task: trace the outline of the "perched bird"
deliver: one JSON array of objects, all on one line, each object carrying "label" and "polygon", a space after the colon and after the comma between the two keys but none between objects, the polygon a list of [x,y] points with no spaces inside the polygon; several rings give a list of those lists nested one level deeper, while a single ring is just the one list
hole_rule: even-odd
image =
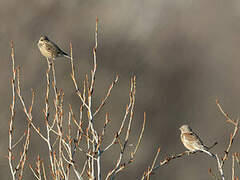
[{"label": "perched bird", "polygon": [[191,128],[187,125],[183,125],[179,128],[181,132],[181,140],[185,147],[192,152],[201,151],[206,153],[211,156],[215,158],[216,156],[212,153],[208,151],[209,149],[208,147],[204,145],[202,141],[198,136],[198,135],[193,132]]},{"label": "perched bird", "polygon": [[56,59],[54,58],[61,57],[65,57],[71,59],[71,57],[66,53],[59,48],[55,43],[50,40],[49,39],[47,36],[43,35],[42,34],[38,42],[38,47],[42,55],[46,57],[47,58]]}]

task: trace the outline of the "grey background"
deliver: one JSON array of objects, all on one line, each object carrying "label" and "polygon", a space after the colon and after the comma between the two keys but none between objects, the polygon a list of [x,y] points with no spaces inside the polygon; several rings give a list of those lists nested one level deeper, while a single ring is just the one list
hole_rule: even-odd
[{"label": "grey background", "polygon": [[[135,143],[138,134],[139,136],[144,110],[147,114],[147,121],[142,143],[136,157],[136,161],[120,174],[117,179],[139,179],[144,171],[151,163],[158,147],[162,148],[159,159],[163,159],[168,154],[181,152],[185,150],[180,141],[178,128],[183,124],[189,124],[195,131],[199,133],[205,143],[209,145],[216,141],[220,142],[212,151],[222,155],[228,141],[232,126],[226,123],[224,118],[217,108],[215,101],[218,97],[224,108],[234,118],[239,118],[240,92],[239,72],[240,60],[240,2],[235,0],[226,1],[220,0],[203,0],[199,1],[185,0],[161,0],[81,1],[77,0],[65,1],[32,0],[6,1],[1,0],[0,5],[0,50],[1,54],[0,79],[1,88],[0,115],[1,138],[0,149],[0,171],[1,179],[10,179],[10,172],[6,156],[8,147],[8,124],[10,115],[9,106],[11,102],[11,93],[10,80],[11,76],[10,41],[13,40],[15,45],[16,61],[21,67],[22,93],[29,105],[32,87],[36,92],[36,101],[33,112],[34,122],[43,129],[44,122],[42,110],[44,106],[45,80],[46,61],[38,51],[36,42],[39,38],[41,33],[45,33],[65,51],[69,53],[69,41],[73,43],[73,54],[75,58],[77,78],[81,83],[85,73],[89,73],[92,63],[92,49],[94,42],[95,18],[99,16],[99,33],[98,66],[96,84],[95,101],[97,105],[116,74],[120,74],[120,79],[110,98],[111,104],[107,104],[102,114],[98,116],[98,128],[100,129],[104,120],[104,112],[110,112],[111,124],[108,130],[109,136],[106,141],[110,139],[119,126],[128,100],[129,80],[132,75],[137,75],[137,89],[135,115],[130,143]],[[201,152],[195,155],[175,160],[160,169],[153,175],[151,179],[161,179],[196,180],[211,179],[207,169],[211,167],[217,173],[215,161]],[[75,94],[70,76],[70,64],[63,57],[56,62],[57,83],[65,93],[65,115],[67,114],[68,104],[72,104],[77,115],[79,100]],[[29,161],[32,165],[38,153],[48,164],[47,151],[47,146],[32,130],[30,149],[26,166],[24,179],[34,179],[28,167]],[[15,135],[19,136],[25,128],[26,119],[17,100],[17,113],[15,121]],[[103,159],[104,168],[103,175],[107,173],[106,169],[112,168],[118,156],[113,149]],[[231,171],[230,160],[226,163],[226,174],[229,180]],[[237,139],[232,150],[234,152],[240,150],[239,139]],[[14,153],[19,154],[20,147]]]}]

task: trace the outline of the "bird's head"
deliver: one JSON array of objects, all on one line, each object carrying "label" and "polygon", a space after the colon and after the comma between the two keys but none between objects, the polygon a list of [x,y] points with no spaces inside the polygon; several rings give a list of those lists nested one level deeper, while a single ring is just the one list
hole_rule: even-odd
[{"label": "bird's head", "polygon": [[192,131],[190,127],[187,125],[183,125],[179,128],[182,133],[192,132],[190,131]]},{"label": "bird's head", "polygon": [[40,42],[49,41],[48,37],[45,35],[41,35],[39,41]]}]

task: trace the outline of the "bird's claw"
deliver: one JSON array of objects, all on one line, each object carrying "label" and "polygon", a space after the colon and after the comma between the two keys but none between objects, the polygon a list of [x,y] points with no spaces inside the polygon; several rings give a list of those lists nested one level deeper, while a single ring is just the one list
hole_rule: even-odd
[{"label": "bird's claw", "polygon": [[189,156],[192,152],[193,151],[186,151],[186,154]]}]

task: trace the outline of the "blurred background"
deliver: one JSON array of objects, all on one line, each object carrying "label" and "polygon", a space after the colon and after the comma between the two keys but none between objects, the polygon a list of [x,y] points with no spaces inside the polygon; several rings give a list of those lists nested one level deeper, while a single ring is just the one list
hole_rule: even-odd
[{"label": "blurred background", "polygon": [[[128,99],[130,79],[133,75],[137,75],[136,105],[131,137],[129,143],[135,144],[141,130],[144,110],[147,115],[146,127],[142,142],[135,161],[128,168],[118,175],[116,179],[140,179],[145,169],[151,164],[158,147],[162,147],[158,161],[165,158],[169,154],[179,153],[186,150],[181,143],[179,127],[183,124],[189,124],[200,136],[206,144],[211,145],[217,140],[219,144],[210,151],[222,155],[229,141],[229,135],[233,129],[232,125],[226,123],[225,119],[216,106],[215,100],[219,99],[224,109],[235,119],[239,118],[240,90],[240,1],[208,0],[195,1],[191,0],[151,0],[91,1],[73,0],[67,1],[29,0],[0,1],[0,50],[1,54],[0,79],[1,86],[0,91],[0,133],[1,137],[0,150],[0,171],[1,179],[11,179],[7,158],[8,148],[8,127],[10,114],[11,92],[10,80],[11,76],[10,41],[13,40],[15,45],[16,62],[21,68],[22,93],[28,106],[31,100],[31,87],[36,93],[36,99],[33,112],[33,120],[39,128],[44,128],[44,117],[42,112],[46,85],[45,73],[47,66],[46,61],[37,48],[37,44],[40,34],[44,33],[64,50],[69,53],[69,42],[73,43],[73,55],[75,59],[76,75],[80,88],[86,73],[89,73],[92,66],[95,24],[96,15],[99,19],[99,45],[97,53],[98,65],[94,100],[97,107],[117,73],[120,77],[119,82],[114,88],[108,103],[97,117],[97,129],[102,129],[105,113],[109,111],[111,121],[106,139],[108,143],[120,126]],[[155,180],[159,179],[196,180],[211,179],[207,168],[212,168],[214,173],[218,174],[215,161],[203,153],[193,155],[172,161],[167,165],[157,170],[151,178]],[[56,63],[57,88],[62,88],[65,94],[65,114],[67,118],[68,104],[72,104],[74,112],[78,114],[80,102],[75,93],[73,84],[70,76],[71,68],[70,63],[64,58],[59,58]],[[24,180],[34,179],[27,164],[33,164],[38,154],[44,159],[46,167],[48,163],[47,146],[32,129],[30,148],[28,154],[28,161],[25,168]],[[16,137],[22,134],[26,125],[26,118],[22,111],[19,101],[17,101],[16,107],[17,111],[14,128]],[[103,158],[103,177],[111,169],[118,156],[119,151],[110,151]],[[225,165],[225,172],[228,180],[231,173],[231,159]],[[239,152],[240,146],[238,136],[231,152]],[[21,146],[13,153],[19,154]]]}]

